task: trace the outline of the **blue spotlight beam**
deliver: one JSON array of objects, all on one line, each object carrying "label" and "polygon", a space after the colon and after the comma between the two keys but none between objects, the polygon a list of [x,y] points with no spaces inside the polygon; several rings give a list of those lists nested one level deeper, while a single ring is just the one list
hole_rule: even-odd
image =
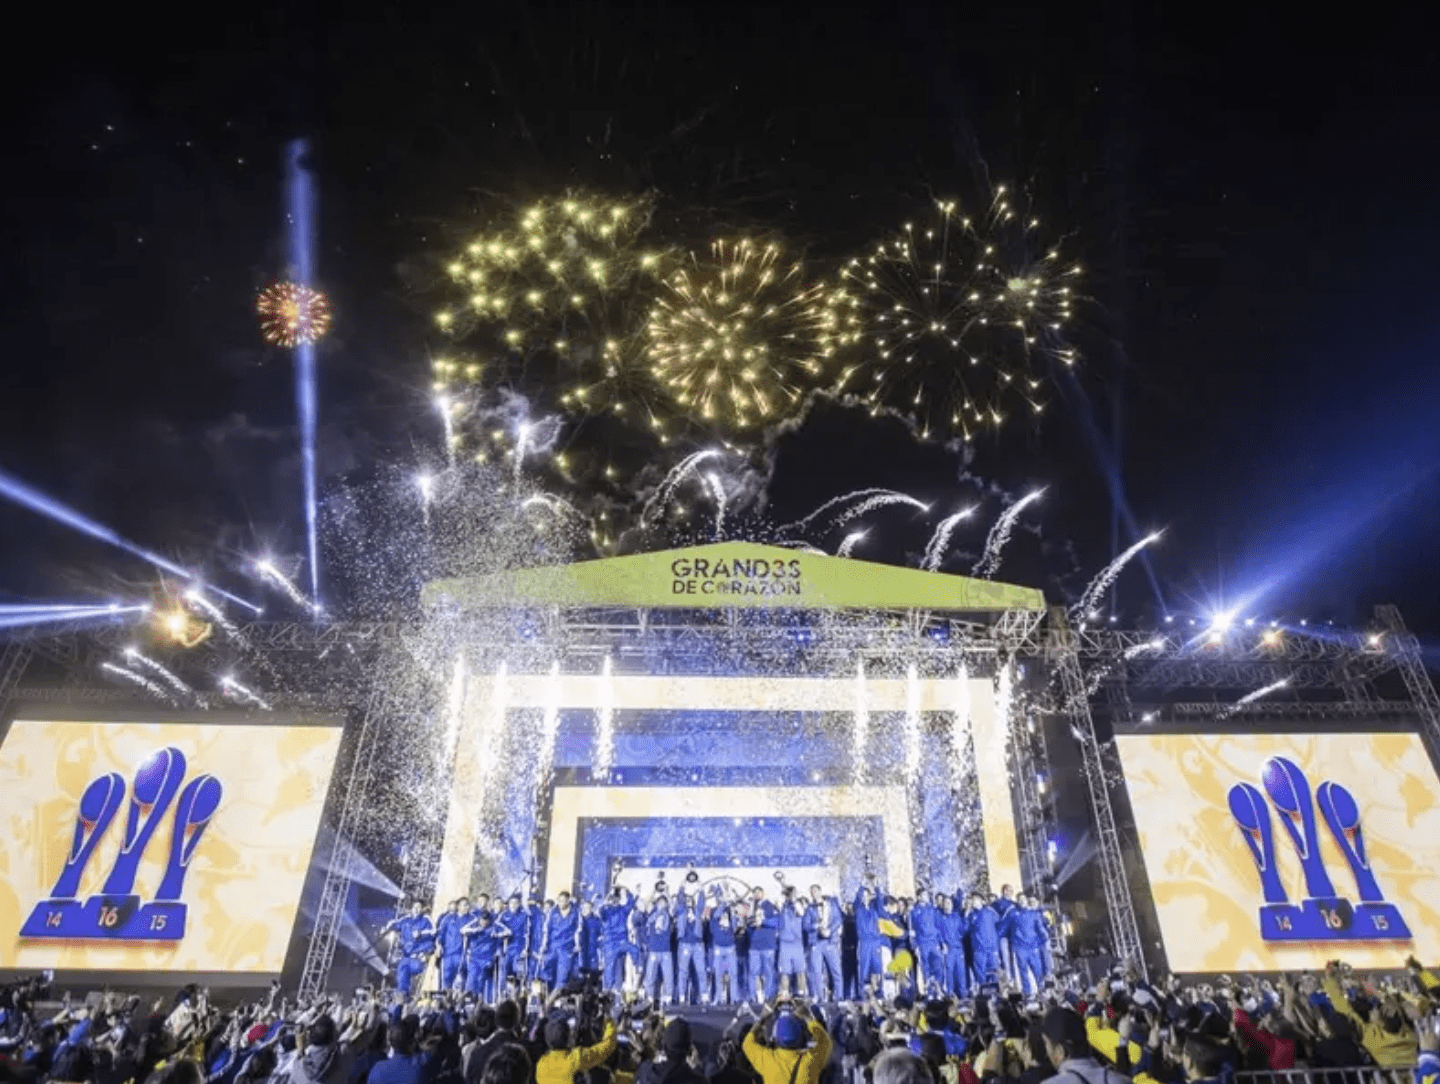
[{"label": "blue spotlight beam", "polygon": [[[317,608],[320,602],[318,553],[316,453],[317,405],[315,350],[313,343],[301,342],[295,348],[296,399],[300,434],[305,513],[312,602]],[[302,161],[309,148],[306,140],[294,140],[286,148],[286,198],[288,215],[290,259],[300,285],[313,287],[314,265],[313,230],[314,190],[311,174]]]},{"label": "blue spotlight beam", "polygon": [[[44,494],[6,472],[0,469],[0,496],[56,522],[125,551],[164,571],[197,583],[201,582],[199,575],[123,538],[115,531]],[[260,614],[263,608],[207,583],[204,588]]]},{"label": "blue spotlight beam", "polygon": [[13,629],[31,627],[44,624],[70,623],[94,620],[109,620],[138,615],[149,611],[150,607],[144,604],[124,607],[96,607],[84,610],[44,613],[18,614],[6,614],[0,611],[0,629]]}]

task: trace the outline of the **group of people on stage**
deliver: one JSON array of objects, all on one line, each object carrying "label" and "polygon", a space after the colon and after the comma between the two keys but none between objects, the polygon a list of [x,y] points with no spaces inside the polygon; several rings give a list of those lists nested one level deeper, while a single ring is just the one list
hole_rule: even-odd
[{"label": "group of people on stage", "polygon": [[773,902],[758,885],[744,894],[686,884],[671,897],[662,881],[651,896],[640,898],[618,885],[603,900],[580,899],[561,891],[554,900],[532,901],[517,894],[504,901],[487,896],[453,901],[433,922],[418,899],[383,931],[397,934],[396,984],[404,994],[424,983],[426,969],[438,958],[440,989],[461,989],[489,1002],[536,980],[554,989],[571,981],[582,969],[600,972],[607,990],[635,989],[664,1003],[727,1004],[792,992],[823,1000],[838,1000],[876,992],[884,979],[932,995],[968,995],[973,987],[1007,977],[1031,993],[1051,971],[1051,921],[1036,899],[1003,886],[1000,895],[919,892],[914,899],[891,897],[868,877],[848,904],[814,884],[805,895],[788,885]]}]

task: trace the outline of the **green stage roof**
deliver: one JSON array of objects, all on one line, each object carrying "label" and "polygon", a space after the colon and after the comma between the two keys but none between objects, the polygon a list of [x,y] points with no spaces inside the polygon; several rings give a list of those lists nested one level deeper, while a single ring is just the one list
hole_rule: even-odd
[{"label": "green stage roof", "polygon": [[745,542],[724,543],[520,570],[483,576],[433,581],[422,592],[426,605],[447,603],[464,608],[545,606],[710,609],[714,608],[887,609],[986,612],[1044,609],[1043,593],[1031,588]]}]

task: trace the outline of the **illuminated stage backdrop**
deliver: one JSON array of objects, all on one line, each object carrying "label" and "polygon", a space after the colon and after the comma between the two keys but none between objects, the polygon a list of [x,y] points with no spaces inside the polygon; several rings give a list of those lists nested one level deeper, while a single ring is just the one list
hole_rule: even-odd
[{"label": "illuminated stage backdrop", "polygon": [[0,968],[211,974],[277,975],[283,966],[341,737],[340,726],[180,722],[65,722],[18,719],[0,742]]},{"label": "illuminated stage backdrop", "polygon": [[[914,844],[945,838],[954,864],[953,833],[933,796],[957,784],[950,749],[975,750],[961,789],[977,791],[983,819],[984,856],[966,857],[987,869],[992,886],[1020,883],[1018,848],[1005,760],[1005,728],[990,679],[868,677],[862,685],[873,761],[855,778],[847,776],[850,732],[843,722],[857,712],[858,679],[614,674],[497,674],[469,676],[455,732],[456,755],[436,896],[441,903],[472,891],[509,891],[522,873],[529,856],[514,852],[534,832],[548,841],[541,852],[547,896],[580,883],[595,890],[606,882],[609,860],[650,865],[657,854],[702,865],[728,863],[737,874],[773,889],[770,867],[811,868],[817,859],[841,865],[851,892],[866,860],[899,892],[911,893],[918,879],[932,877],[952,891],[953,869],[917,868]],[[547,714],[558,733],[556,785],[540,824],[531,819],[537,775],[515,767],[541,743]],[[921,771],[909,780],[901,767],[908,714],[928,720]],[[604,716],[615,751],[609,775],[593,772]],[[665,747],[666,771],[655,767],[658,746]]]},{"label": "illuminated stage backdrop", "polygon": [[1413,733],[1128,734],[1116,738],[1170,966],[1176,972],[1319,969],[1338,957],[1359,968],[1399,968],[1411,953],[1424,961],[1440,958],[1440,780],[1419,736]]}]

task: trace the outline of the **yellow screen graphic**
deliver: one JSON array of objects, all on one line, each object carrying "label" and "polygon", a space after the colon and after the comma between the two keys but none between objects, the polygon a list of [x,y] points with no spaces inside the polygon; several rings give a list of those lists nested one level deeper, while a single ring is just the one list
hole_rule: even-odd
[{"label": "yellow screen graphic", "polygon": [[[1318,969],[1338,957],[1360,968],[1397,968],[1412,953],[1423,960],[1440,959],[1440,781],[1418,734],[1334,733],[1330,734],[1119,735],[1116,739],[1171,970],[1181,972]],[[1291,921],[1309,894],[1306,868],[1284,822],[1290,818],[1301,840],[1314,839],[1319,866],[1335,892],[1362,915],[1380,908],[1390,916],[1390,940],[1364,940],[1321,932],[1314,939],[1279,941],[1262,936],[1261,910],[1267,903],[1261,869],[1231,808],[1231,789],[1247,784],[1268,804],[1274,855],[1271,896],[1287,901],[1270,907],[1281,914],[1277,928],[1291,931],[1300,925]],[[1326,782],[1352,796],[1368,870],[1356,871],[1324,816]],[[1302,819],[1279,811],[1289,780],[1305,779],[1313,818],[1311,834],[1307,837]],[[1363,903],[1362,881],[1371,877],[1384,902]],[[1266,765],[1284,760],[1283,773],[1270,772],[1281,802],[1265,783]],[[1394,936],[1396,913],[1410,932],[1409,940]]]},{"label": "yellow screen graphic", "polygon": [[[259,973],[278,973],[283,966],[340,741],[339,727],[229,724],[64,722],[16,720],[0,745],[0,968]],[[152,808],[142,803],[162,789],[168,794],[166,810],[144,834]],[[128,937],[131,926],[174,936],[183,911],[183,937],[168,941]],[[122,880],[141,910],[132,914],[108,896]],[[76,826],[82,805],[91,822]],[[21,936],[48,925],[47,936]],[[52,936],[57,930],[77,932],[75,937]]]}]

